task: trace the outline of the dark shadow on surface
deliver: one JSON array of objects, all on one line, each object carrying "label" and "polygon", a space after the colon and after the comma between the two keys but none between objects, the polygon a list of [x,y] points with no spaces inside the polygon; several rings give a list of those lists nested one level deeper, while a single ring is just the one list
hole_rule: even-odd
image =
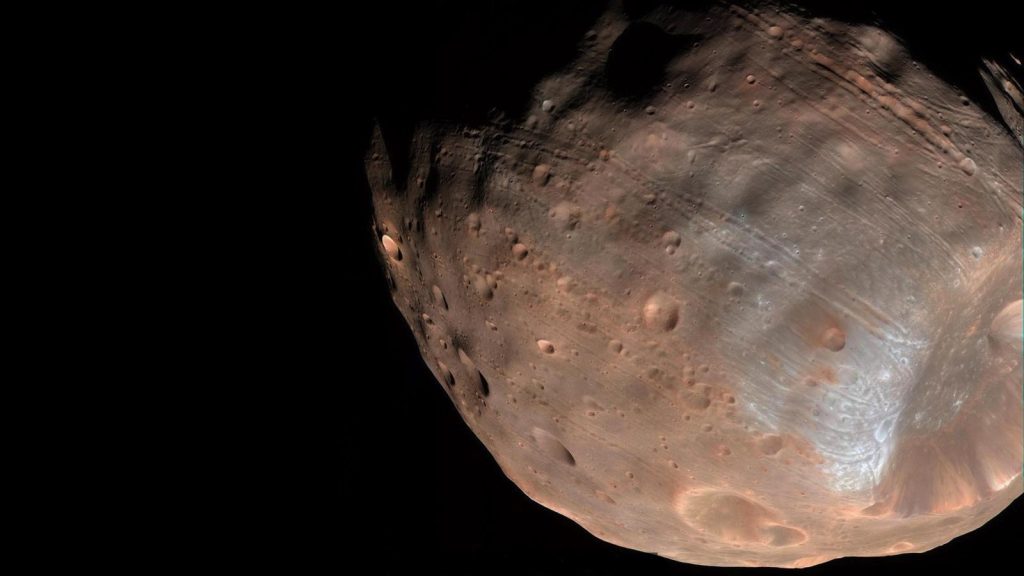
[{"label": "dark shadow on surface", "polygon": [[609,89],[618,96],[634,99],[651,94],[662,81],[666,64],[675,56],[691,47],[699,40],[699,36],[684,34],[673,35],[648,22],[631,23],[613,43],[608,53],[605,71],[606,79]]},{"label": "dark shadow on surface", "polygon": [[412,2],[402,6],[385,2],[377,6],[378,12],[365,19],[370,29],[367,34],[370,77],[362,88],[370,91],[370,114],[379,120],[395,174],[395,184],[404,190],[408,176],[408,146],[414,123],[427,120],[452,122],[473,128],[501,118],[522,119],[534,86],[545,76],[562,68],[576,56],[579,45],[606,3],[599,0],[551,2],[539,0],[485,2]]}]

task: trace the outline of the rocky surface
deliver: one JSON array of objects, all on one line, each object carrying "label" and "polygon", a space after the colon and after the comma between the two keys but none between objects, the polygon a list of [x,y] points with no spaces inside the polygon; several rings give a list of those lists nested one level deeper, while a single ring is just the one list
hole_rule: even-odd
[{"label": "rocky surface", "polygon": [[[899,41],[882,30],[772,10],[713,5],[698,11],[661,9],[633,23],[613,9],[600,16],[569,66],[541,80],[523,117],[495,119],[481,128],[440,121],[417,124],[401,171],[378,133],[366,164],[375,204],[375,229],[396,302],[416,336],[425,362],[508,476],[531,497],[609,542],[686,562],[730,566],[809,566],[845,555],[884,555],[926,550],[983,524],[1022,492],[1021,315],[1021,146],[1001,122],[1020,129],[1009,89],[995,97],[1004,120],[992,117],[911,58]],[[988,65],[985,82],[1008,89],[1006,74]]]}]

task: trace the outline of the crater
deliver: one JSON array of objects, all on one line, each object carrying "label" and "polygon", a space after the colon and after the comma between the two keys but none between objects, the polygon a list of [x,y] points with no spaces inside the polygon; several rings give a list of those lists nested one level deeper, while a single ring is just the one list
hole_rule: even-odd
[{"label": "crater", "polygon": [[534,426],[531,434],[538,447],[546,454],[553,459],[569,466],[575,466],[575,459],[571,453],[557,437],[543,429]]},{"label": "crater", "polygon": [[772,516],[768,509],[761,505],[738,495],[726,493],[711,493],[697,496],[691,499],[684,509],[684,517],[689,524],[720,540],[735,543],[757,543],[763,539],[762,526],[772,521]]},{"label": "crater", "polygon": [[679,319],[679,304],[670,296],[662,292],[658,292],[653,295],[645,302],[642,313],[644,325],[650,329],[662,331],[672,331],[676,326]]},{"label": "crater", "polygon": [[737,494],[721,492],[712,492],[692,496],[682,495],[677,503],[677,508],[686,523],[723,542],[736,545],[749,544],[758,544],[776,547],[787,547],[797,545],[807,541],[807,534],[802,530],[777,523],[776,514],[763,505]]},{"label": "crater", "polygon": [[471,358],[466,353],[463,349],[459,348],[457,351],[459,358],[469,375],[470,381],[476,385],[478,390],[483,397],[488,396],[490,391],[488,382]]},{"label": "crater", "polygon": [[758,443],[758,447],[763,454],[771,456],[777,454],[782,449],[783,443],[781,436],[775,435],[765,435]]}]

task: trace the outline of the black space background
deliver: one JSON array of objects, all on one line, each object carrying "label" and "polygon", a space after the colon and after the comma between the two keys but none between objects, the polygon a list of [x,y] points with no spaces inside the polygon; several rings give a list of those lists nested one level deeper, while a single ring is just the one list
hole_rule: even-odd
[{"label": "black space background", "polygon": [[[345,147],[341,177],[344,255],[341,269],[344,300],[357,304],[358,338],[347,333],[340,361],[324,363],[338,372],[342,390],[323,406],[340,440],[335,455],[339,472],[336,553],[352,566],[365,563],[369,574],[723,574],[738,571],[681,564],[602,542],[571,521],[532,502],[507,479],[465,424],[420,358],[413,337],[392,302],[370,230],[370,201],[361,162],[370,128],[377,120],[399,157],[413,121],[424,118],[446,118],[472,125],[486,121],[496,108],[515,118],[522,110],[533,83],[571,58],[577,41],[589,27],[599,2],[525,2],[384,2],[371,6],[346,27],[360,50],[351,55],[352,69],[343,70],[348,98],[358,97],[363,103],[346,107],[344,137],[355,136],[355,147]],[[854,3],[856,8],[829,6],[829,2],[804,2],[806,7],[845,19],[885,22],[906,39],[914,56],[955,83],[986,108],[990,106],[973,71],[979,55],[1004,56],[1021,35],[1019,13],[1009,13],[1008,2],[978,1],[953,6],[922,2]],[[984,527],[931,552],[878,559],[847,558],[809,569],[803,573],[832,574],[951,571],[955,574],[982,570],[978,564],[1018,566],[1024,517],[1020,500]],[[630,2],[626,8],[640,17],[654,2]]]}]

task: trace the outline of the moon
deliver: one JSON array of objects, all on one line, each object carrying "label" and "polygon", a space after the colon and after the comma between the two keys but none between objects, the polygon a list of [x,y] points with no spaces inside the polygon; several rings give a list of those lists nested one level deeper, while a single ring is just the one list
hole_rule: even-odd
[{"label": "moon", "polygon": [[992,61],[980,67],[1002,116],[988,114],[911,57],[898,38],[879,28],[808,16],[801,12],[714,4],[697,9],[658,10],[639,22],[612,8],[599,15],[569,64],[538,81],[522,114],[470,126],[442,118],[416,124],[402,168],[377,130],[365,163],[374,203],[374,233],[395,301],[442,389],[509,478],[526,494],[608,542],[689,563],[717,566],[807,567],[845,556],[882,556],[929,550],[984,524],[1024,491],[1022,479],[1021,142],[1013,81]]}]

